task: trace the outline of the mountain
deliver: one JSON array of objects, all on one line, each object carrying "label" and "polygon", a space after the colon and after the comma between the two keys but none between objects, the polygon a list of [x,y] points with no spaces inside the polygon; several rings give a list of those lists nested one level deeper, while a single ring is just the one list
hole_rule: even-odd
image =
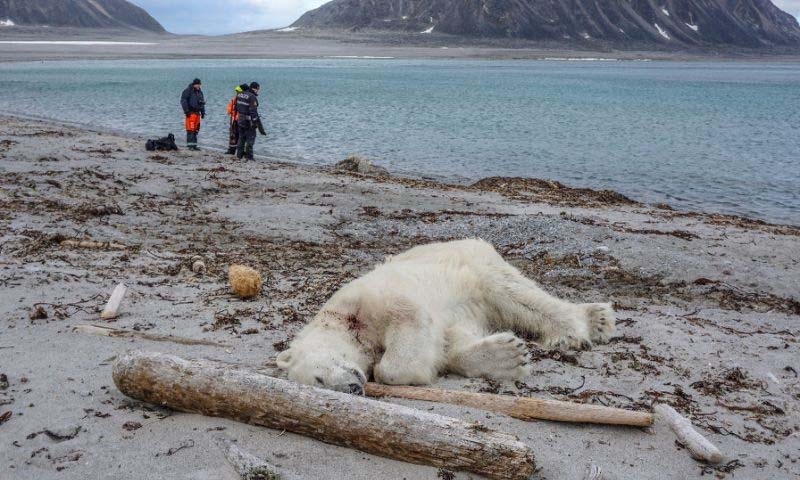
[{"label": "mountain", "polygon": [[743,47],[800,46],[800,27],[796,18],[778,8],[769,0],[335,0],[305,14],[294,23],[292,27],[326,29],[367,29],[429,33],[434,32],[471,37],[498,37],[585,43],[597,41],[620,45],[657,44],[679,46],[705,46],[726,45]]},{"label": "mountain", "polygon": [[7,25],[44,25],[54,27],[120,28],[143,30],[155,32],[165,32],[164,28],[143,9],[124,0],[0,0],[0,20]]}]

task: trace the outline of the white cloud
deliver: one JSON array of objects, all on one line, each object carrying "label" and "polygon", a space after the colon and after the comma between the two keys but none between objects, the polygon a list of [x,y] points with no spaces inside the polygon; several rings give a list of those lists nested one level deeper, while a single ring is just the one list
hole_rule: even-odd
[{"label": "white cloud", "polygon": [[781,9],[795,16],[796,17],[800,18],[800,0],[773,0],[773,3]]},{"label": "white cloud", "polygon": [[304,13],[325,3],[328,0],[133,0],[131,1],[145,9],[163,25],[169,32],[187,34],[221,34],[263,29],[267,29],[284,27],[292,23]]}]

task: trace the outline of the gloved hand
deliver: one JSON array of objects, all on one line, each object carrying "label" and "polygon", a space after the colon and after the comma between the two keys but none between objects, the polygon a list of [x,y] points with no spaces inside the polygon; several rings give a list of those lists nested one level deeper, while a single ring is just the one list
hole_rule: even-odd
[{"label": "gloved hand", "polygon": [[265,136],[266,134],[266,132],[260,119],[255,123],[260,134]]},{"label": "gloved hand", "polygon": [[201,119],[204,119],[205,115],[205,111],[202,111],[200,114]]}]

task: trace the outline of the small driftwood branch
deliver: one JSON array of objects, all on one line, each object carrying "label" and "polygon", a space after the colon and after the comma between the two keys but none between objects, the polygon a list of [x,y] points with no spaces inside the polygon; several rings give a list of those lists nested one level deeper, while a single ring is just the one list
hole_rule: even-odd
[{"label": "small driftwood branch", "polygon": [[136,331],[120,329],[104,326],[83,324],[73,327],[73,332],[120,338],[138,338],[146,340],[164,342],[169,342],[187,345],[204,345],[226,348],[231,345],[213,341],[180,337]]},{"label": "small driftwood branch", "polygon": [[115,287],[105,308],[101,314],[101,319],[108,320],[113,319],[117,317],[119,308],[128,288],[122,283],[120,283]]},{"label": "small driftwood branch", "polygon": [[654,407],[656,412],[670,427],[676,435],[679,442],[685,446],[693,458],[712,464],[720,463],[724,458],[721,452],[707,439],[694,429],[690,421],[681,415],[670,406],[665,404],[658,404]]},{"label": "small driftwood branch", "polygon": [[242,480],[290,480],[287,476],[279,473],[276,467],[265,461],[242,449],[229,437],[223,435],[215,438],[215,442],[222,451],[228,461],[240,476]]},{"label": "small driftwood branch", "polygon": [[485,426],[393,404],[380,402],[357,396],[301,385],[228,364],[207,360],[189,360],[161,353],[128,352],[120,356],[113,368],[113,379],[120,391],[131,398],[177,410],[227,418],[308,436],[324,442],[357,449],[369,453],[408,462],[483,475],[490,479],[527,480],[535,471],[535,462],[532,450],[512,435],[490,429]]},{"label": "small driftwood branch", "polygon": [[127,246],[114,242],[100,242],[88,240],[81,240],[68,239],[60,241],[60,245],[66,247],[80,248],[97,249],[124,250],[128,248]]},{"label": "small driftwood branch", "polygon": [[371,383],[367,383],[365,390],[366,395],[374,398],[391,397],[454,404],[503,413],[517,419],[529,421],[537,419],[579,423],[588,423],[645,427],[653,424],[653,415],[647,412],[638,412],[601,406],[551,400],[480,393],[444,390],[419,387],[393,386]]}]

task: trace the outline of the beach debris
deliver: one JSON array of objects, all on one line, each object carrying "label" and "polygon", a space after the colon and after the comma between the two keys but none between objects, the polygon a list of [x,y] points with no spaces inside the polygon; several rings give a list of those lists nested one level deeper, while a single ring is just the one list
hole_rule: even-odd
[{"label": "beach debris", "polygon": [[482,191],[493,191],[512,199],[522,201],[547,202],[567,206],[581,206],[640,205],[639,203],[617,192],[610,190],[595,190],[587,188],[573,188],[557,181],[532,178],[514,177],[486,177],[472,184],[470,188]]},{"label": "beach debris", "polygon": [[104,326],[83,324],[73,327],[73,332],[103,336],[121,338],[138,338],[146,340],[164,342],[169,342],[186,345],[202,345],[228,348],[230,345],[224,343],[206,340],[188,338],[157,334],[140,331],[135,331],[120,329]]},{"label": "beach debris", "polygon": [[130,421],[126,421],[122,426],[123,429],[127,431],[134,431],[139,429],[143,426],[140,422]]},{"label": "beach debris", "polygon": [[86,215],[95,216],[124,215],[123,211],[119,205],[101,205],[87,204],[81,206],[77,208],[78,211]]},{"label": "beach debris", "polygon": [[229,437],[225,435],[220,435],[215,438],[215,442],[222,451],[225,457],[235,470],[242,480],[288,480],[287,476],[279,473],[276,467],[269,463],[242,449]]},{"label": "beach debris", "polygon": [[128,248],[127,246],[114,242],[100,242],[89,240],[85,240],[65,239],[60,241],[60,245],[64,247],[96,249],[119,250],[124,250]]},{"label": "beach debris", "polygon": [[590,464],[587,468],[583,480],[603,480],[603,474],[602,469],[598,466],[594,464]]},{"label": "beach debris", "polygon": [[29,314],[29,319],[32,321],[44,319],[48,319],[48,313],[42,305],[35,305],[31,310]]},{"label": "beach debris", "polygon": [[12,412],[11,411],[7,411],[1,414],[0,415],[0,425],[1,425],[7,422],[12,416]]},{"label": "beach debris", "polygon": [[180,445],[176,447],[171,447],[167,452],[163,453],[158,453],[155,455],[156,457],[165,456],[171,456],[177,453],[182,450],[195,447],[195,442],[191,438],[180,443]]},{"label": "beach debris", "polygon": [[120,282],[114,289],[101,315],[101,319],[105,320],[109,320],[117,318],[119,308],[127,291],[126,285]]},{"label": "beach debris", "polygon": [[195,256],[191,258],[192,266],[191,268],[194,273],[200,275],[204,274],[207,269],[206,265],[203,259],[203,257],[199,256]]},{"label": "beach debris", "polygon": [[688,450],[691,456],[697,460],[712,464],[719,464],[724,458],[721,452],[707,439],[694,429],[690,421],[681,415],[673,408],[666,404],[657,404],[654,408],[655,412],[668,424],[677,437],[679,442]]},{"label": "beach debris", "polygon": [[389,397],[437,402],[460,405],[503,413],[517,419],[529,421],[538,419],[576,423],[588,423],[645,427],[653,424],[653,415],[648,412],[640,412],[587,404],[534,398],[459,391],[453,391],[421,387],[401,386],[392,386],[373,383],[366,383],[365,392],[367,396],[377,398]]},{"label": "beach debris", "polygon": [[388,177],[389,173],[387,169],[381,166],[376,165],[371,161],[362,157],[356,156],[351,156],[335,164],[334,169],[338,171],[344,171],[353,173],[357,173],[369,176],[384,177]]},{"label": "beach debris", "polygon": [[136,351],[121,354],[112,371],[114,382],[122,393],[135,399],[183,411],[222,417],[308,436],[327,443],[349,447],[380,456],[457,471],[471,472],[492,479],[525,480],[534,473],[536,466],[532,450],[513,435],[496,431],[482,425],[366,398],[297,384],[223,362],[201,359],[189,360],[166,354]]},{"label": "beach debris", "polygon": [[82,429],[82,427],[78,425],[68,425],[60,427],[51,429],[46,429],[40,432],[45,434],[51,439],[55,441],[63,441],[70,440],[74,438],[79,434]]},{"label": "beach debris", "polygon": [[5,390],[9,387],[9,383],[8,378],[6,374],[0,374],[0,391]]},{"label": "beach debris", "polygon": [[228,271],[230,284],[233,291],[237,296],[243,299],[249,299],[255,297],[260,293],[263,283],[262,278],[259,272],[248,266],[235,264],[230,266]]}]

